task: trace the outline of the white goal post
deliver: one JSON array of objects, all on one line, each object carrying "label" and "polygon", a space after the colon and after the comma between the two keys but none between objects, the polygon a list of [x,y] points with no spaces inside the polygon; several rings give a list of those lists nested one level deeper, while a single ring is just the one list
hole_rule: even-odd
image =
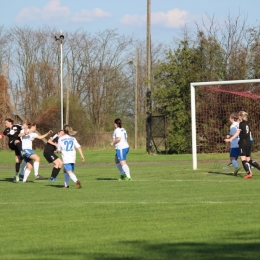
[{"label": "white goal post", "polygon": [[192,135],[192,154],[193,166],[193,170],[197,170],[197,142],[196,137],[197,139],[196,126],[196,111],[195,92],[195,87],[200,86],[207,86],[222,85],[239,84],[258,83],[260,83],[260,79],[253,79],[249,80],[238,80],[224,81],[220,81],[200,82],[196,82],[190,83],[191,99],[191,115]]}]

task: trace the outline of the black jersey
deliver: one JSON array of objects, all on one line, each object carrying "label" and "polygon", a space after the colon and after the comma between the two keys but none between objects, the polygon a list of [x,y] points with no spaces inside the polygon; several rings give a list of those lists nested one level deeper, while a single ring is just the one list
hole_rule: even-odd
[{"label": "black jersey", "polygon": [[[57,148],[57,147],[49,143],[47,143],[44,149],[44,153],[53,153]],[[53,142],[56,143],[58,143],[58,138],[59,140],[58,134],[53,134],[51,137]]]},{"label": "black jersey", "polygon": [[21,130],[22,130],[22,126],[18,124],[14,124],[11,128],[6,128],[3,132],[3,134],[9,138],[9,142],[11,141],[20,140],[20,137],[17,135],[19,135]]},{"label": "black jersey", "polygon": [[251,132],[248,122],[243,120],[243,121],[239,123],[239,128],[240,132],[239,136],[240,140],[239,139],[239,144],[242,144],[250,146],[251,145],[250,138],[250,130]]}]

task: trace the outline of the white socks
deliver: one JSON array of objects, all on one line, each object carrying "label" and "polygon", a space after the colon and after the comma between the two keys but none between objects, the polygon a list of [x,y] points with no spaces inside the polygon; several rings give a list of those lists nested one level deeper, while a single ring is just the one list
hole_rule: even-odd
[{"label": "white socks", "polygon": [[72,179],[75,184],[78,180],[75,174],[73,172],[69,174],[68,173],[64,173],[64,180],[66,188],[68,185],[69,187],[69,183],[70,177]]},{"label": "white socks", "polygon": [[29,175],[31,171],[27,169],[25,169],[24,173],[23,182],[26,182]]},{"label": "white socks", "polygon": [[68,187],[69,186],[69,182],[70,178],[69,174],[65,173],[64,174],[64,181],[65,187]]},{"label": "white socks", "polygon": [[20,174],[23,175],[24,175],[24,174],[26,167],[27,164],[26,161],[23,160],[22,164],[20,170],[21,168]]},{"label": "white socks", "polygon": [[130,170],[127,164],[126,164],[122,166],[122,168],[124,172],[128,178],[131,178],[130,174]]},{"label": "white socks", "polygon": [[33,166],[34,168],[34,175],[37,176],[38,174],[39,166],[39,162],[34,162]]},{"label": "white socks", "polygon": [[121,175],[124,175],[125,172],[124,171],[121,164],[119,163],[115,165],[117,166],[117,168]]},{"label": "white socks", "polygon": [[78,179],[77,178],[76,176],[73,172],[69,174],[70,177],[73,181],[74,182],[76,183]]}]

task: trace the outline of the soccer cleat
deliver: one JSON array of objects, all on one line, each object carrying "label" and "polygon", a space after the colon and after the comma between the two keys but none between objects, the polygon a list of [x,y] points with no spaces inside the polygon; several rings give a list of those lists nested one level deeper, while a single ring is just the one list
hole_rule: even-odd
[{"label": "soccer cleat", "polygon": [[124,173],[122,176],[121,174],[119,180],[125,180],[126,176]]},{"label": "soccer cleat", "polygon": [[19,178],[22,179],[24,178],[24,174],[19,174]]},{"label": "soccer cleat", "polygon": [[69,188],[69,186],[63,186],[64,189]]},{"label": "soccer cleat", "polygon": [[79,180],[77,180],[76,185],[78,189],[82,188],[81,184]]},{"label": "soccer cleat", "polygon": [[252,174],[248,174],[243,178],[247,179],[252,178]]},{"label": "soccer cleat", "polygon": [[126,177],[125,180],[126,181],[131,181],[132,180],[131,176],[130,178]]},{"label": "soccer cleat", "polygon": [[16,183],[17,181],[16,176],[14,176],[13,181],[13,183]]},{"label": "soccer cleat", "polygon": [[232,162],[231,162],[226,166],[230,167],[233,166]]},{"label": "soccer cleat", "polygon": [[237,168],[236,168],[234,172],[234,176],[237,176],[238,173],[241,168],[239,167]]},{"label": "soccer cleat", "polygon": [[59,180],[56,178],[51,177],[49,180],[51,182],[55,182]]},{"label": "soccer cleat", "polygon": [[35,176],[35,179],[42,180],[44,179],[44,177],[38,174],[39,175]]}]

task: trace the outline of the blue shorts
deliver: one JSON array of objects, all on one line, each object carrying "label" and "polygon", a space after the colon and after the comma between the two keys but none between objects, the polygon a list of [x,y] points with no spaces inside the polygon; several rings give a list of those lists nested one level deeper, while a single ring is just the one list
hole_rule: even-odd
[{"label": "blue shorts", "polygon": [[119,161],[125,161],[126,159],[126,157],[130,149],[129,148],[125,148],[123,149],[117,149],[116,152],[116,157],[118,160]]},{"label": "blue shorts", "polygon": [[32,160],[30,157],[32,155],[36,153],[32,150],[30,149],[25,149],[21,151],[24,153],[23,157],[26,163],[27,162],[28,162]]},{"label": "blue shorts", "polygon": [[74,170],[75,164],[73,163],[67,163],[69,164],[64,164],[64,172],[66,172],[70,171],[74,172]]},{"label": "blue shorts", "polygon": [[237,159],[239,156],[239,147],[237,148],[230,148],[230,157],[235,157]]}]

